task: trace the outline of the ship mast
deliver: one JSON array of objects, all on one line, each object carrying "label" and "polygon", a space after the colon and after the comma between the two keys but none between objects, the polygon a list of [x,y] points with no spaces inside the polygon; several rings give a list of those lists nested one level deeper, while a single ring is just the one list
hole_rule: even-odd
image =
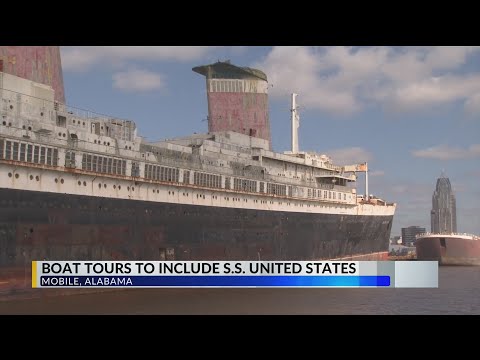
[{"label": "ship mast", "polygon": [[369,199],[368,184],[368,163],[365,163],[365,168],[366,166],[365,173],[365,199],[368,203]]},{"label": "ship mast", "polygon": [[299,94],[292,93],[292,97],[291,98],[292,102],[291,113],[291,133],[292,137],[291,141],[292,149],[292,154],[297,154],[299,150],[298,147],[298,133],[299,121],[298,108],[296,105],[296,96]]}]

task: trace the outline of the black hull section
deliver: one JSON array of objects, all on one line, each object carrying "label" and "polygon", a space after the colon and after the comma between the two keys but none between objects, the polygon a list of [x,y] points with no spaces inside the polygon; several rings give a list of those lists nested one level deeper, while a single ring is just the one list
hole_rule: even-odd
[{"label": "black hull section", "polygon": [[0,267],[23,266],[33,260],[247,260],[307,260],[330,259],[355,255],[387,252],[393,216],[366,216],[315,214],[251,210],[162,203],[47,193],[6,189],[0,189]]}]

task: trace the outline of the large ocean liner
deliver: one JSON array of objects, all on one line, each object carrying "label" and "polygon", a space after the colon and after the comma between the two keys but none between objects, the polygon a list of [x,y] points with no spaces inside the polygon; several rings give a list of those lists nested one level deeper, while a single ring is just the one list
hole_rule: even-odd
[{"label": "large ocean liner", "polygon": [[208,108],[208,133],[151,143],[138,136],[135,122],[77,110],[68,106],[56,94],[53,86],[11,74],[5,62],[0,70],[0,268],[22,268],[32,260],[212,260],[216,259],[269,260],[314,260],[386,254],[396,205],[369,195],[367,176],[365,196],[358,195],[355,186],[359,173],[368,174],[367,164],[335,165],[327,155],[298,151],[298,109],[292,96],[292,147],[291,151],[280,153],[271,149],[268,103],[268,83],[266,75],[260,70],[236,66],[227,61],[196,67],[192,70],[206,77]]}]

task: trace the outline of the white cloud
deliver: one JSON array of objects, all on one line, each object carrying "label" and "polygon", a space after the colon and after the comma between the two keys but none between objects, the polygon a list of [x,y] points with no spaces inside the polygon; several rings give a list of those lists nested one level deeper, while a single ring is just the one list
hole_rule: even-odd
[{"label": "white cloud", "polygon": [[165,85],[162,74],[155,73],[147,70],[135,69],[131,69],[129,70],[115,73],[113,76],[113,87],[120,90],[125,91],[133,92],[144,91],[148,91],[162,89]]},{"label": "white cloud", "polygon": [[440,145],[431,147],[424,149],[412,151],[413,156],[418,157],[429,158],[441,160],[462,159],[466,158],[470,158],[480,156],[480,144],[471,144],[467,149],[457,147],[453,147],[446,145]]},{"label": "white cloud", "polygon": [[428,107],[439,104],[446,104],[458,100],[466,101],[465,105],[467,110],[479,114],[480,110],[479,99],[473,95],[480,93],[480,71],[464,74],[456,73],[469,59],[472,54],[478,51],[480,47],[409,47],[405,48],[377,47],[354,48],[348,47],[328,47],[324,48],[302,47],[274,47],[264,60],[252,65],[265,71],[273,87],[270,92],[272,97],[281,96],[295,92],[299,94],[299,102],[306,108],[318,109],[336,114],[352,114],[371,104],[382,105],[394,110],[408,110]]},{"label": "white cloud", "polygon": [[333,163],[339,165],[344,165],[362,163],[366,161],[370,161],[373,157],[370,152],[360,147],[351,147],[349,148],[336,149],[329,151],[325,152],[326,155],[330,157]]},{"label": "white cloud", "polygon": [[128,61],[160,61],[164,60],[187,61],[201,59],[213,48],[204,46],[174,46],[170,47],[166,46],[114,46],[98,47],[87,46],[83,47],[61,47],[62,67],[65,71],[84,71],[89,69],[93,66],[102,63],[110,65],[115,64],[122,64]]},{"label": "white cloud", "polygon": [[[422,81],[413,82],[398,89],[392,95],[391,102],[396,106],[404,109],[425,107],[431,105],[440,104],[462,99],[469,99],[476,93],[480,91],[480,74],[476,75],[462,76],[455,76],[431,77]],[[478,110],[473,106],[470,111]]]}]

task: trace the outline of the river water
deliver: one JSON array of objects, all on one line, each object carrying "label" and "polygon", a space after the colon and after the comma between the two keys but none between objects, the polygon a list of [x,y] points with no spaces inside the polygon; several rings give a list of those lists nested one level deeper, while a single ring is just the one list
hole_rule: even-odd
[{"label": "river water", "polygon": [[435,289],[384,289],[380,288],[366,289],[141,289],[121,290],[101,293],[9,301],[0,301],[0,314],[360,314],[480,314],[480,267],[439,267],[439,287]]}]

